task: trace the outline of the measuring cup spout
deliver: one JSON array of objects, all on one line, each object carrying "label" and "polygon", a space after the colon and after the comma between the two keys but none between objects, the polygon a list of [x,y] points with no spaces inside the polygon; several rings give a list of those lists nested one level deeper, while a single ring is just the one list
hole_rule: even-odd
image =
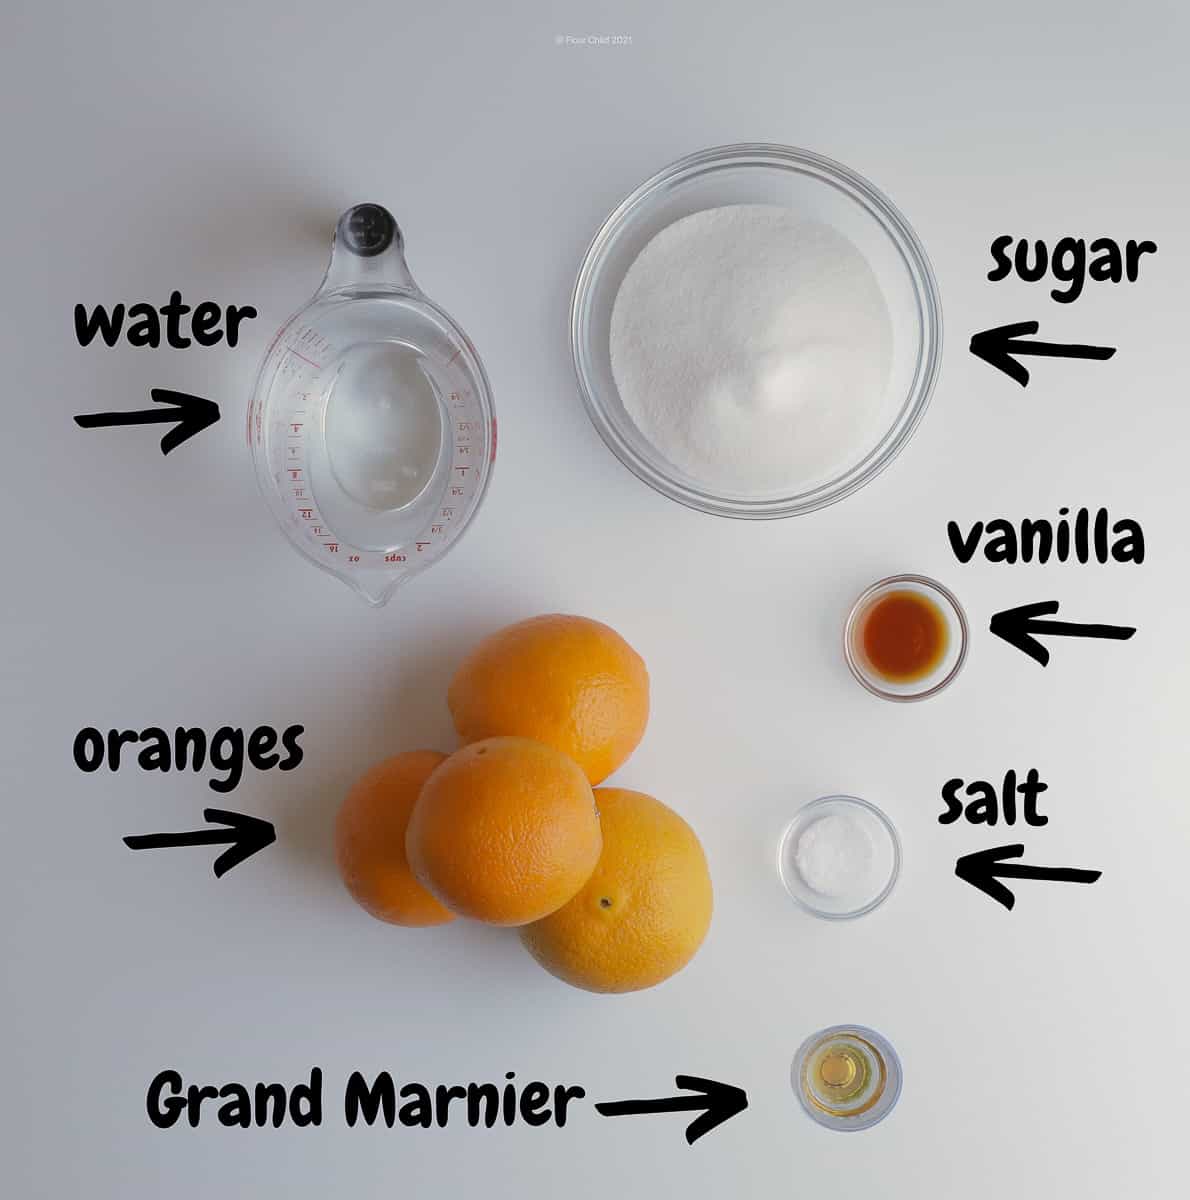
[{"label": "measuring cup spout", "polygon": [[390,291],[418,293],[418,288],[410,273],[404,257],[404,244],[401,232],[391,213],[380,204],[366,203],[356,205],[344,212],[337,222],[330,263],[320,291]]},{"label": "measuring cup spout", "polygon": [[355,574],[339,574],[369,606],[377,608],[384,606],[400,586],[409,576],[410,572],[402,571],[395,573],[370,572]]}]

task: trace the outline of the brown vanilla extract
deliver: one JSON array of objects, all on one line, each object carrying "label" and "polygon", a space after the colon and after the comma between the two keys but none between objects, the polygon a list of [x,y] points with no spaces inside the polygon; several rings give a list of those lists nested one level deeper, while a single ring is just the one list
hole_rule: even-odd
[{"label": "brown vanilla extract", "polygon": [[873,602],[861,616],[858,641],[870,670],[889,682],[903,684],[923,680],[939,667],[948,650],[949,632],[946,616],[934,600],[916,591],[906,589],[889,592]]}]

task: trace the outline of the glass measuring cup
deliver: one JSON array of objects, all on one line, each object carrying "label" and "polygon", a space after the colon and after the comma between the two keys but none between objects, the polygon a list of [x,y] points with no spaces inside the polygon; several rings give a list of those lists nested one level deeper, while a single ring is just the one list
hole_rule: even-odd
[{"label": "glass measuring cup", "polygon": [[459,326],[418,288],[405,263],[402,234],[390,212],[376,204],[360,204],[346,211],[337,223],[329,266],[319,290],[277,334],[262,361],[249,411],[248,436],[260,487],[279,525],[300,554],[348,584],[371,605],[382,606],[405,579],[431,565],[455,543],[477,510],[489,482],[496,445],[496,425],[489,383],[476,350]]}]

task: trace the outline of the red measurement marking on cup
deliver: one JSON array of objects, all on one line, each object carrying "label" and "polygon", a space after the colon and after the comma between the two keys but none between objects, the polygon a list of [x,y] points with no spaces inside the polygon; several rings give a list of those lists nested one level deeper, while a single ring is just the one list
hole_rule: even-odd
[{"label": "red measurement marking on cup", "polygon": [[321,370],[321,365],[301,353],[292,347],[287,347],[288,352],[292,354],[317,370]]}]

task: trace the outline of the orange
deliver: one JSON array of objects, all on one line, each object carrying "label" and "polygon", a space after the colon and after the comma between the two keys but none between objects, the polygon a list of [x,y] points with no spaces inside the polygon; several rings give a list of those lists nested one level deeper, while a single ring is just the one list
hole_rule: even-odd
[{"label": "orange", "polygon": [[649,713],[649,678],[643,661],[619,634],[602,623],[582,617],[555,614],[533,618],[506,627],[486,638],[461,665],[450,685],[447,701],[458,733],[465,743],[500,735],[529,737],[554,747],[578,762],[593,785],[603,781],[628,758],[643,736]]},{"label": "orange", "polygon": [[696,953],[709,927],[713,905],[712,888],[704,852],[695,833],[680,816],[648,794],[611,788],[596,790],[605,846],[595,871],[580,892],[559,911],[521,931],[522,942],[542,966],[568,984],[594,992],[629,992],[654,986],[682,969]]},{"label": "orange", "polygon": [[405,926],[432,926],[453,920],[453,915],[415,880],[405,854],[405,834],[411,811],[425,781],[445,757],[442,753],[425,750],[401,753],[374,766],[357,781],[340,806],[335,828],[335,851],[338,868],[351,895],[361,906],[378,919]]},{"label": "orange", "polygon": [[552,747],[525,738],[501,737],[479,741],[453,754],[426,780],[405,833],[407,854],[416,877],[438,900],[452,911],[493,924],[514,926],[540,919],[570,900],[587,880],[599,859],[602,841],[592,789],[578,765]]}]

